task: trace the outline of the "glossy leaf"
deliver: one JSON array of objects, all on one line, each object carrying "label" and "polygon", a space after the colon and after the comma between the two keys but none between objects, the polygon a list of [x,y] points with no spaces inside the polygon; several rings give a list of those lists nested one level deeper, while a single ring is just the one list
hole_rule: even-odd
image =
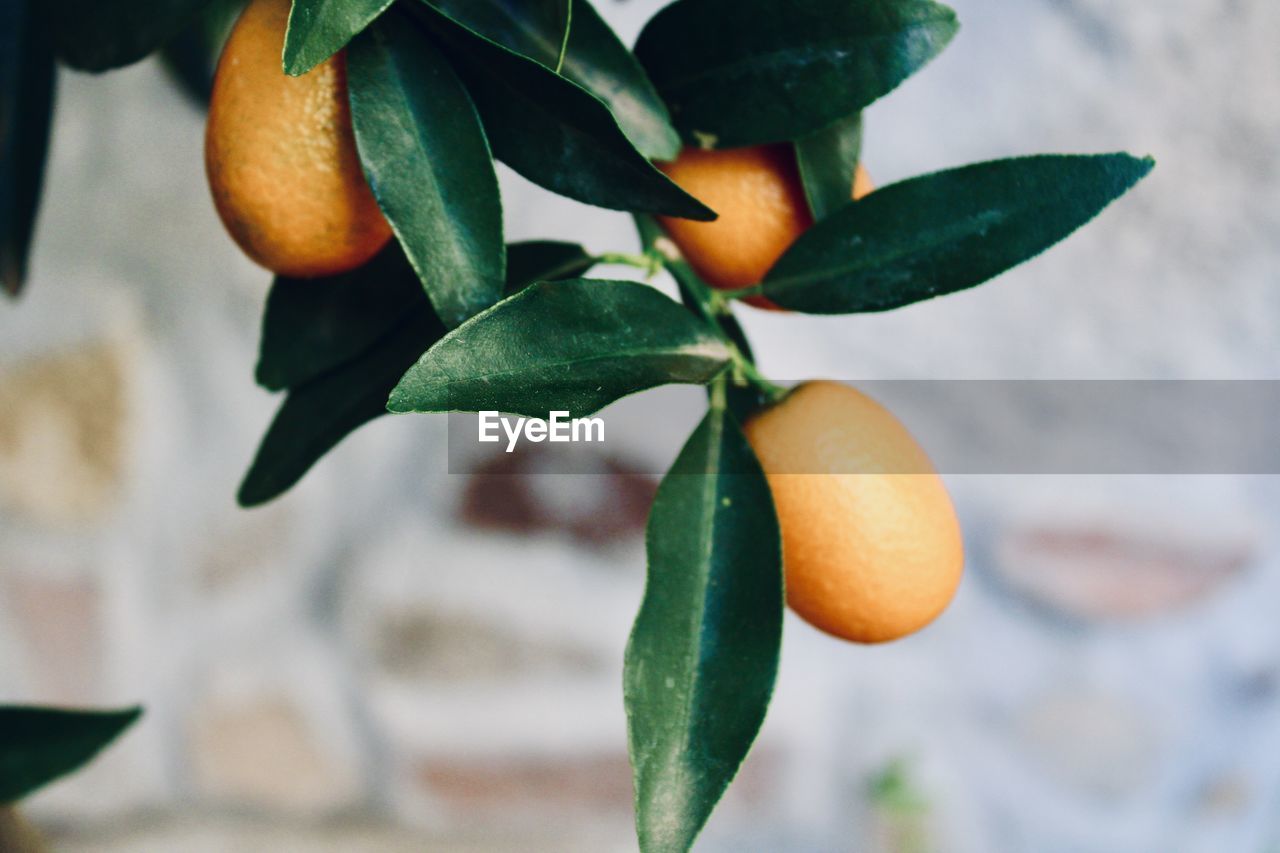
[{"label": "glossy leaf", "polygon": [[15,0],[0,6],[0,285],[13,296],[19,292],[26,277],[27,261],[41,194],[54,98],[54,61],[43,18],[38,11],[37,0]]},{"label": "glossy leaf", "polygon": [[469,97],[444,56],[429,39],[398,16],[386,15],[352,42],[347,59],[352,121],[362,162],[372,190],[443,322],[452,327],[497,301],[502,295],[505,263],[501,202],[488,144]]},{"label": "glossy leaf", "polygon": [[677,127],[689,142],[725,147],[794,140],[810,135],[885,95],[940,52],[959,28],[952,10],[928,0],[677,0],[650,19],[636,46],[636,53],[670,108]]},{"label": "glossy leaf", "polygon": [[44,0],[52,12],[50,19],[58,57],[73,68],[90,71],[102,71],[131,64],[149,55],[195,20],[196,16],[210,0],[62,0]]},{"label": "glossy leaf", "polygon": [[815,220],[821,220],[852,202],[852,190],[859,161],[862,137],[862,122],[860,113],[840,120],[828,127],[796,141],[794,146],[798,168],[809,205]]},{"label": "glossy leaf", "polygon": [[300,76],[326,60],[343,48],[391,5],[392,0],[293,0],[283,51],[283,68],[288,75]]},{"label": "glossy leaf", "polygon": [[394,412],[496,411],[545,418],[551,410],[567,410],[571,416],[585,416],[626,395],[666,383],[707,383],[730,358],[722,342],[699,320],[654,288],[630,282],[577,279],[531,285],[456,329],[423,355],[394,390],[387,407]]},{"label": "glossy leaf", "polygon": [[632,144],[607,106],[587,90],[543,65],[493,42],[455,22],[423,3],[407,7],[416,10],[418,19],[447,44],[452,59],[475,100],[495,155],[530,181],[569,198],[610,209],[656,213],[699,220],[714,219],[714,213],[667,178]]},{"label": "glossy leaf", "polygon": [[0,706],[0,805],[15,802],[43,786],[84,766],[140,717],[142,712],[139,708],[116,711],[86,711],[24,706]]},{"label": "glossy leaf", "polygon": [[595,259],[578,244],[556,241],[527,241],[509,244],[507,248],[507,279],[504,294],[510,295],[537,281],[550,281],[578,277],[590,270],[595,264]]},{"label": "glossy leaf", "polygon": [[274,418],[241,485],[237,500],[245,508],[262,504],[286,492],[304,476],[308,470],[346,436],[368,422],[386,413],[386,396],[421,353],[445,333],[443,325],[424,306],[402,321],[392,332],[355,359],[291,390]]},{"label": "glossy leaf", "polygon": [[[649,158],[671,160],[679,153],[680,141],[673,127],[666,107],[637,61],[588,0],[573,0],[572,22],[561,74],[603,100],[637,149]],[[542,2],[516,2],[512,0],[426,0],[430,5],[486,38],[554,70],[559,58],[565,24],[565,0]]]},{"label": "glossy leaf", "polygon": [[1150,171],[1154,161],[1121,154],[1083,156],[1044,155],[978,164],[916,178],[883,188],[821,222],[802,235],[767,274],[762,293],[781,306],[798,311],[823,314],[882,311],[975,286],[1039,254],[1089,221]]},{"label": "glossy leaf", "polygon": [[635,783],[637,828],[643,853],[687,851],[745,758],[763,722],[775,683],[781,639],[784,601],[780,534],[767,482],[735,420],[721,407],[713,407],[689,440],[658,489],[647,528],[648,578],[643,602],[632,631],[625,658],[624,691]]},{"label": "glossy leaf", "polygon": [[256,378],[259,384],[274,391],[297,386],[353,359],[376,344],[412,311],[429,311],[422,287],[399,247],[393,242],[368,264],[354,271],[320,279],[276,278],[267,299]]}]

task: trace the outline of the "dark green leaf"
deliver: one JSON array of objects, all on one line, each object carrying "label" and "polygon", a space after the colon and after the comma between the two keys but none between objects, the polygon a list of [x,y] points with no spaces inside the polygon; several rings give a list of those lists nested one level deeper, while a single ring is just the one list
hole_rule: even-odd
[{"label": "dark green leaf", "polygon": [[630,282],[578,279],[534,284],[460,326],[423,355],[394,390],[387,407],[394,412],[496,411],[545,418],[551,410],[567,410],[571,416],[585,416],[628,394],[669,383],[705,384],[727,363],[729,355],[722,342],[703,323],[654,288]]},{"label": "dark green leaf", "polygon": [[162,62],[186,94],[202,107],[208,107],[217,62],[232,27],[246,4],[246,0],[211,0],[190,25],[170,39],[161,49],[160,55]]},{"label": "dark green leaf", "polygon": [[419,355],[446,332],[442,324],[424,307],[411,313],[393,332],[355,359],[290,391],[275,417],[240,488],[237,501],[244,507],[258,506],[282,494],[299,481],[314,464],[351,432],[386,412],[387,395]]},{"label": "dark green leaf", "polygon": [[[604,101],[637,149],[650,158],[673,160],[680,150],[680,139],[671,125],[668,111],[637,61],[587,0],[573,0],[572,24],[561,73]],[[559,56],[565,24],[565,0],[535,3],[506,0],[426,0],[430,5],[481,35],[554,70]]]},{"label": "dark green leaf", "polygon": [[643,853],[687,851],[745,758],[765,718],[776,675],[780,649],[784,600],[780,535],[767,482],[735,420],[721,407],[713,407],[684,447],[673,468],[660,486],[647,525],[648,582],[626,653],[624,683],[631,757],[635,776],[637,828]]},{"label": "dark green leaf", "polygon": [[297,386],[353,359],[373,346],[412,311],[429,310],[421,285],[397,244],[393,242],[365,266],[339,275],[316,279],[276,278],[267,300],[256,376],[258,383],[271,390]]},{"label": "dark green leaf", "polygon": [[504,280],[505,250],[502,234],[502,214],[497,181],[485,136],[467,92],[435,45],[402,17],[390,12],[354,40],[347,54],[352,121],[362,162],[373,192],[424,286],[438,315],[451,328],[501,298]]},{"label": "dark green leaf", "polygon": [[782,257],[764,279],[763,294],[781,306],[794,310],[823,314],[881,311],[975,286],[1036,255],[1082,226],[1146,175],[1155,163],[1123,154],[1085,156],[1046,155],[982,163],[911,179],[879,190],[812,227]]},{"label": "dark green leaf", "polygon": [[13,296],[19,292],[26,276],[27,260],[41,193],[54,97],[54,62],[43,19],[38,12],[37,0],[18,0],[0,5],[0,285]]},{"label": "dark green leaf", "polygon": [[794,145],[798,168],[809,204],[815,220],[821,220],[851,203],[853,186],[859,160],[862,137],[861,113],[840,120],[816,133],[798,140]]},{"label": "dark green leaf", "polygon": [[475,101],[496,156],[530,181],[569,198],[606,208],[655,213],[700,220],[714,219],[715,214],[656,169],[631,143],[606,105],[590,92],[535,61],[498,45],[423,4],[412,5],[421,21],[444,40]]},{"label": "dark green leaf", "polygon": [[812,134],[885,95],[941,51],[959,28],[952,10],[928,0],[677,0],[651,19],[638,41],[635,52],[671,109],[677,127],[691,143],[727,147],[793,140]]},{"label": "dark green leaf", "polygon": [[50,20],[58,56],[70,67],[88,71],[102,71],[131,64],[150,54],[189,24],[210,0],[96,0],[45,0],[51,10]]},{"label": "dark green leaf", "polygon": [[595,260],[581,245],[556,241],[527,241],[509,244],[507,248],[507,280],[504,295],[510,295],[537,281],[551,281],[582,276],[595,265]]},{"label": "dark green leaf", "polygon": [[338,52],[391,5],[392,0],[293,0],[283,52],[283,68],[287,74],[298,76],[306,73]]},{"label": "dark green leaf", "polygon": [[85,765],[141,716],[141,708],[116,711],[82,711],[22,706],[0,706],[0,803],[12,803],[26,796],[35,790]]}]

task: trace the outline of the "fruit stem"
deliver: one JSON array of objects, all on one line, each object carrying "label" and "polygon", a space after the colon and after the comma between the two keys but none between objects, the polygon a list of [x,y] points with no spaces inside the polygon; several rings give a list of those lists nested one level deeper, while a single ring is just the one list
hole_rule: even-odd
[{"label": "fruit stem", "polygon": [[778,403],[789,393],[788,389],[774,383],[761,374],[756,366],[741,353],[737,346],[731,344],[730,350],[733,356],[735,372],[744,378],[757,388],[770,403]]},{"label": "fruit stem", "polygon": [[759,296],[763,296],[763,283],[756,284],[726,292],[726,296],[733,299],[742,299]]},{"label": "fruit stem", "polygon": [[641,255],[629,253],[607,252],[594,256],[595,263],[628,266],[644,270],[647,278],[651,278],[659,272],[663,266],[661,257],[652,252]]}]

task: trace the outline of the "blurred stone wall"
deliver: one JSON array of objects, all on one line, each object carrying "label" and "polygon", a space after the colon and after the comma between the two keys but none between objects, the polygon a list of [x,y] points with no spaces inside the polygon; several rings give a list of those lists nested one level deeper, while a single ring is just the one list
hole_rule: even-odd
[{"label": "blurred stone wall", "polygon": [[[148,705],[143,723],[94,767],[33,800],[30,812],[64,850],[632,850],[620,679],[622,648],[643,587],[643,508],[654,482],[603,456],[600,477],[533,476],[499,483],[445,472],[443,419],[386,418],[354,435],[285,499],[249,513],[235,508],[234,490],[275,405],[251,380],[266,275],[241,258],[217,224],[202,177],[202,118],[154,63],[103,76],[62,75],[53,155],[27,296],[0,312],[0,701]],[[928,632],[887,648],[846,648],[790,620],[778,696],[759,746],[706,835],[705,850],[1066,851],[1263,850],[1278,838],[1272,816],[1280,799],[1280,659],[1276,484],[1269,478],[959,477],[952,481],[966,525],[971,570],[956,607]],[[1042,151],[1149,151],[1160,165],[1141,188],[1067,243],[981,289],[887,314],[852,318],[744,316],[768,373],[779,378],[1280,378],[1280,174],[1274,148],[1280,126],[1280,7],[1262,0],[1175,0],[1138,6],[1091,0],[956,0],[964,29],[941,59],[867,114],[866,162],[879,183],[979,159]],[[595,251],[633,247],[628,218],[553,197],[503,173],[509,236],[578,239]],[[601,0],[602,10],[631,38],[657,3]]]}]

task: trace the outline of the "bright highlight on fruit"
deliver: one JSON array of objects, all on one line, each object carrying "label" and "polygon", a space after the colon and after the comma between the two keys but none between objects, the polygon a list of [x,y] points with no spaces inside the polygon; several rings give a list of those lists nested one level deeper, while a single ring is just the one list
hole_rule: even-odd
[{"label": "bright highlight on fruit", "polygon": [[[724,150],[684,149],[675,161],[658,165],[677,184],[719,213],[718,219],[709,223],[662,216],[659,221],[695,271],[713,287],[731,291],[758,283],[792,243],[814,223],[792,148],[787,145],[765,145]],[[862,198],[873,189],[867,172],[859,165],[851,191],[852,199]],[[767,306],[766,300],[748,299],[749,303]]]},{"label": "bright highlight on fruit", "polygon": [[386,244],[392,233],[367,183],[358,156],[349,114],[344,51],[299,78],[284,74],[281,59],[291,0],[253,0],[236,24],[224,48],[215,76],[206,132],[206,168],[215,204],[226,229],[249,257],[275,273],[295,277],[317,277],[346,271],[364,264]]},{"label": "bright highlight on fruit", "polygon": [[924,628],[944,610],[955,594],[963,570],[963,548],[960,529],[950,498],[923,449],[888,410],[857,390],[832,382],[818,381],[801,385],[778,404],[755,415],[744,428],[768,479],[782,534],[787,601],[795,612],[823,631],[854,642],[875,643],[897,639]]}]

